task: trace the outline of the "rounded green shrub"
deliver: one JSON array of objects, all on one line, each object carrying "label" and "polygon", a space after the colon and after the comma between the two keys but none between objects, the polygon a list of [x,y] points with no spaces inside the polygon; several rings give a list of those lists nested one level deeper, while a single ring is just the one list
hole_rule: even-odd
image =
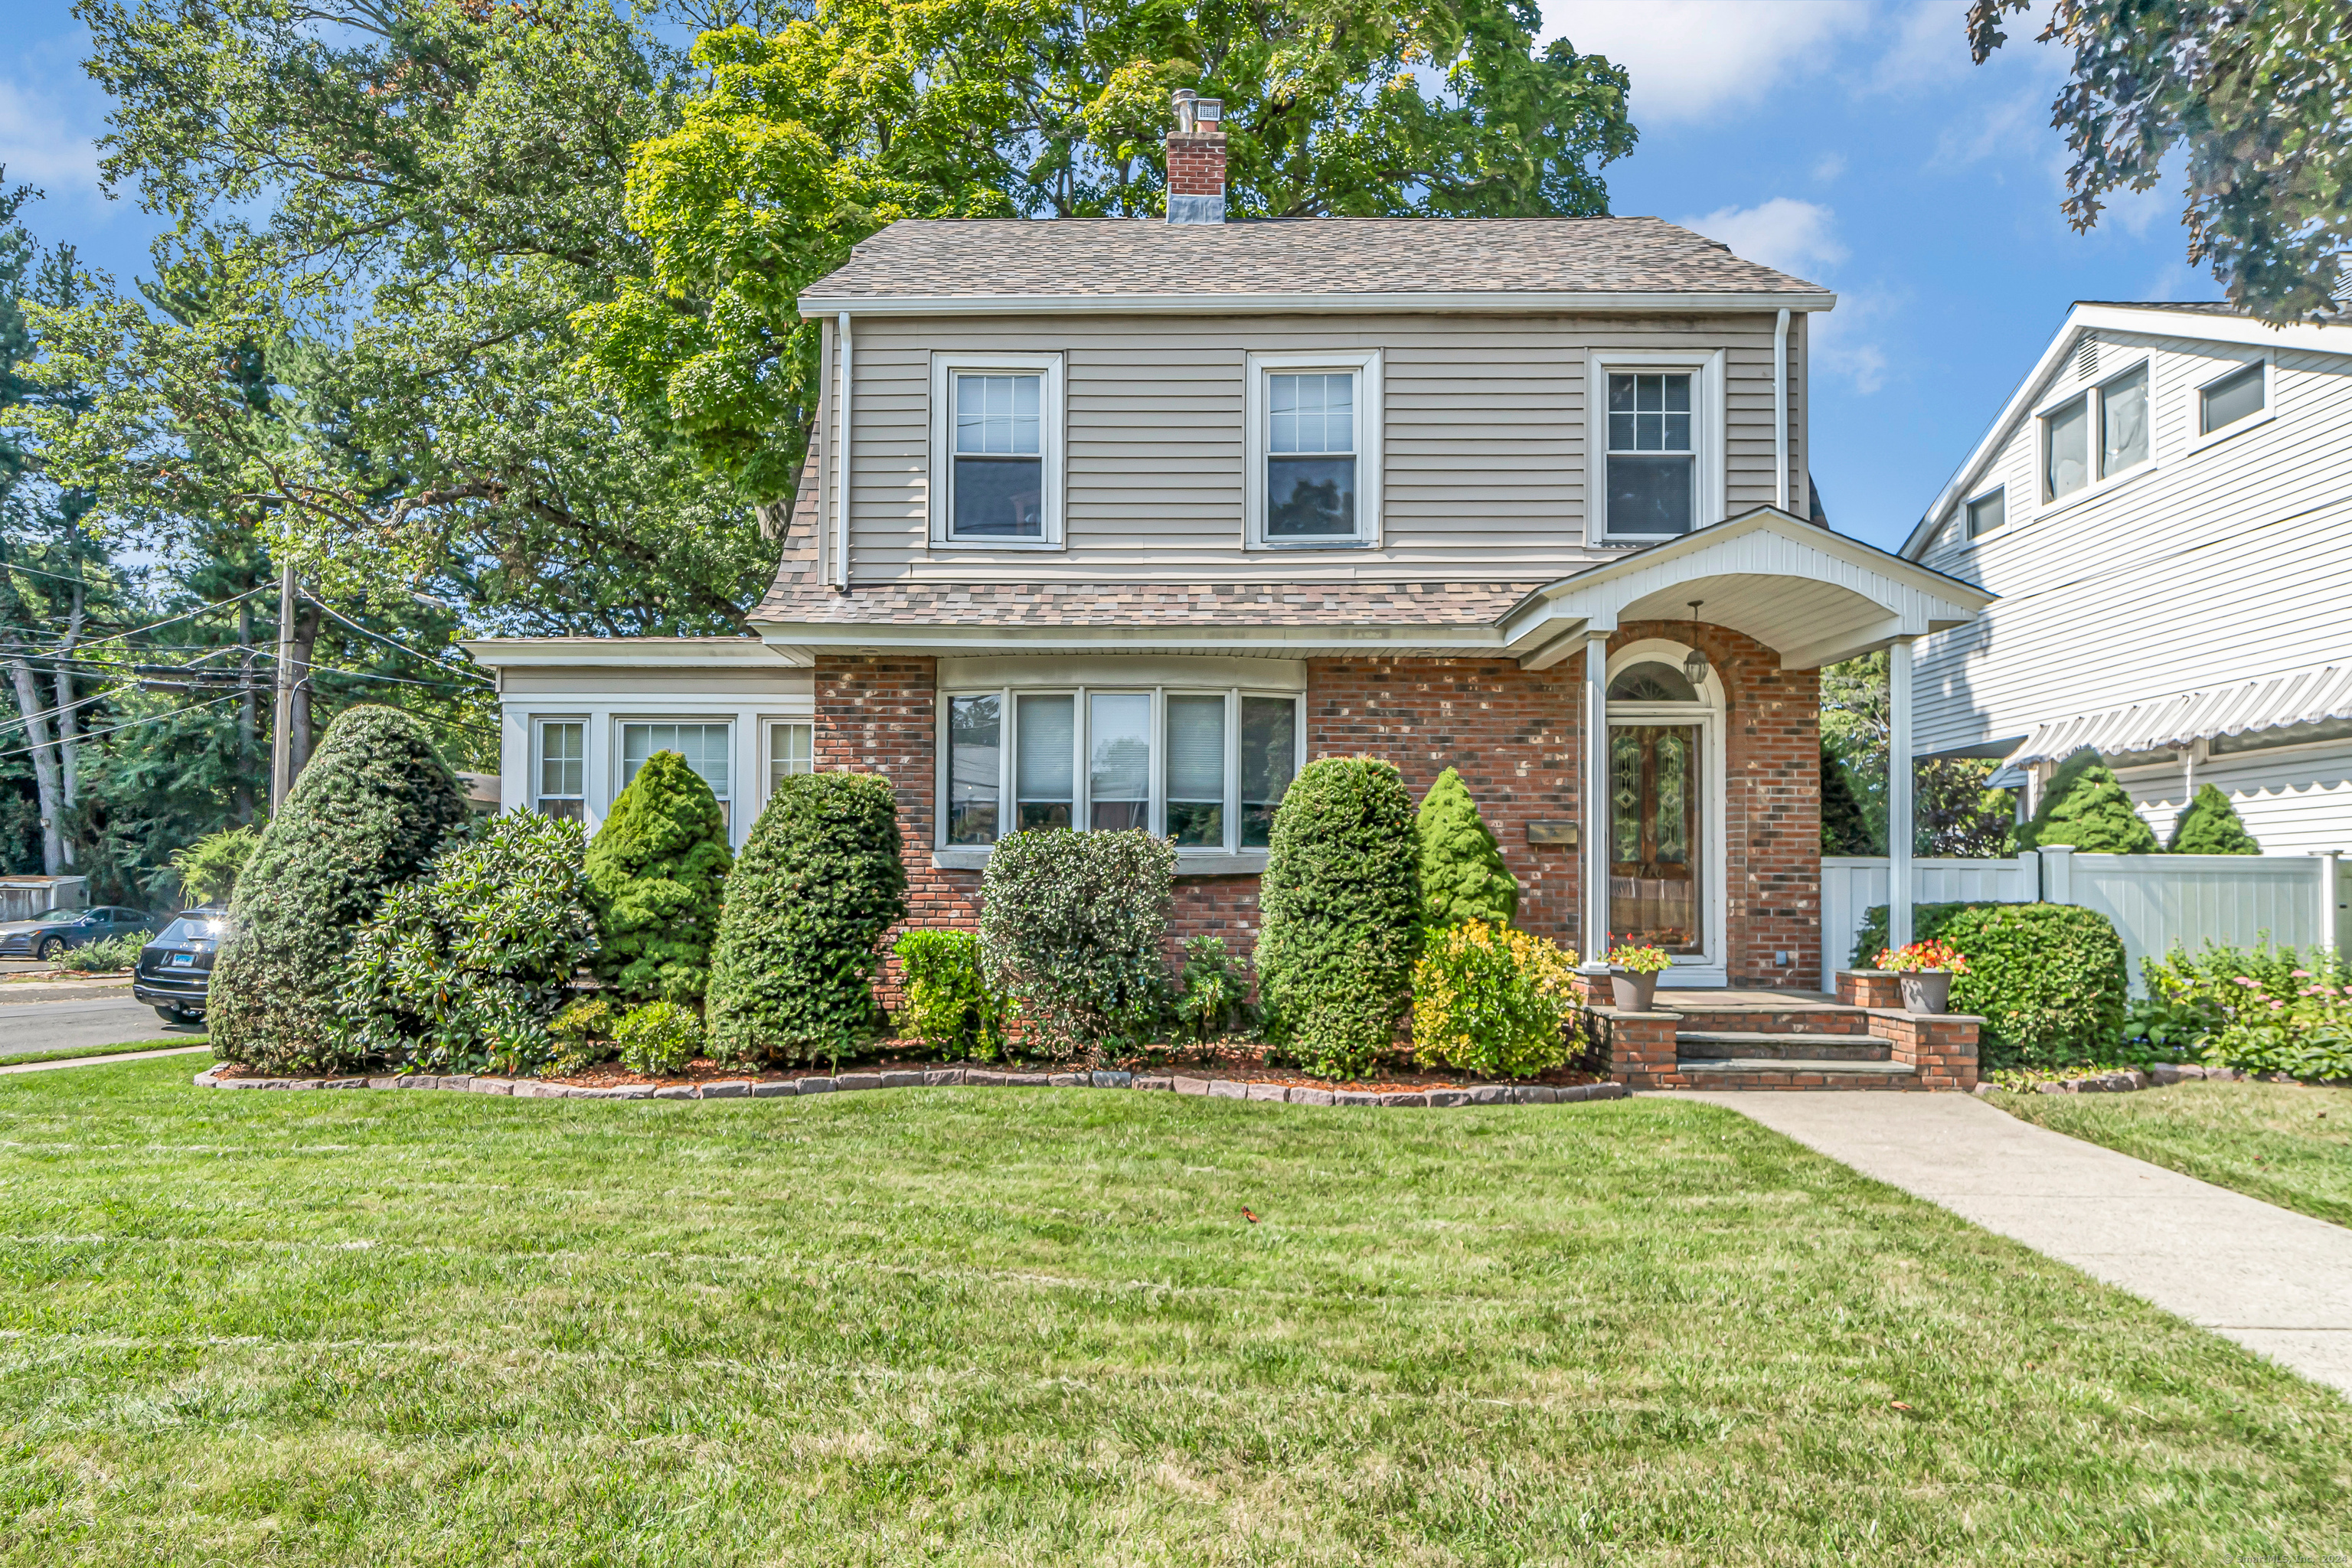
[{"label": "rounded green shrub", "polygon": [[586,872],[602,944],[596,965],[599,974],[627,1000],[661,999],[699,1005],[707,988],[710,951],[720,921],[724,883],[733,862],[723,812],[708,784],[677,752],[663,751],[651,756],[622,793],[587,850]]},{"label": "rounded green shrub", "polygon": [[906,931],[892,948],[901,965],[904,1005],[895,1022],[899,1031],[941,1059],[994,1059],[1003,1045],[1004,1004],[984,977],[979,937],[966,930],[928,929]]},{"label": "rounded green shrub", "polygon": [[438,1073],[514,1072],[537,1069],[556,1048],[549,1024],[562,1007],[575,973],[596,951],[595,924],[587,906],[583,828],[574,822],[519,811],[498,816],[479,840],[455,840],[432,862],[424,879],[391,889],[341,964],[333,1040],[345,1064],[378,1063]]},{"label": "rounded green shrub", "polygon": [[2176,854],[2260,855],[2259,843],[2244,826],[2227,795],[2210,783],[2200,785],[2176,822],[2165,849]]},{"label": "rounded green shrub", "polygon": [[688,1006],[658,1000],[635,1008],[621,1018],[614,1032],[618,1058],[630,1071],[649,1077],[675,1076],[685,1071],[704,1047],[704,1030],[701,1019]]},{"label": "rounded green shrub", "polygon": [[617,1047],[613,1037],[623,1012],[607,995],[579,999],[563,1007],[549,1024],[549,1033],[554,1045],[541,1073],[555,1076],[569,1074],[615,1058]]},{"label": "rounded green shrub", "polygon": [[2021,849],[2067,845],[2085,853],[2156,854],[2159,847],[2153,831],[2134,809],[2127,792],[2092,750],[2074,752],[2054,773],[2043,794],[2038,812],[2016,835]]},{"label": "rounded green shrub", "polygon": [[730,876],[708,995],[713,1056],[729,1062],[808,1061],[852,1053],[881,1023],[873,991],[882,935],[904,917],[906,881],[894,793],[887,778],[869,773],[822,773],[786,777],[777,787]]},{"label": "rounded green shrub", "polygon": [[1424,923],[1433,929],[1474,920],[1505,927],[1516,917],[1519,888],[1507,867],[1495,837],[1487,827],[1457,770],[1449,766],[1442,773],[1422,802],[1415,818],[1419,852],[1418,868]]},{"label": "rounded green shrub", "polygon": [[331,1029],[341,961],[388,889],[417,878],[435,853],[471,820],[465,795],[420,721],[398,710],[371,705],[352,708],[335,721],[237,877],[231,906],[231,930],[211,978],[206,1020],[216,1057],[278,1072],[339,1067]]},{"label": "rounded green shrub", "polygon": [[1392,1049],[1398,1020],[1405,1010],[1420,938],[1419,847],[1413,803],[1395,766],[1372,758],[1324,759],[1309,764],[1288,788],[1273,823],[1267,868],[1261,879],[1262,933],[1255,953],[1266,1037],[1271,1044],[1319,1073],[1357,1077]]},{"label": "rounded green shrub", "polygon": [[1471,921],[1427,933],[1413,974],[1413,1037],[1416,1056],[1423,1064],[1495,1077],[1525,1078],[1563,1064],[1578,1052],[1582,1009],[1574,986],[1574,957],[1546,939],[1481,921]]},{"label": "rounded green shrub", "polygon": [[1175,861],[1174,843],[1139,830],[1087,832],[1058,828],[1018,833],[996,845],[983,879],[980,939],[984,966],[992,982],[1007,995],[1024,1027],[1020,1044],[1032,1052],[1059,1058],[1096,1048],[1129,1049],[1151,1041],[1166,1017],[1172,998],[1163,952]]},{"label": "rounded green shrub", "polygon": [[2120,1045],[2127,997],[2127,973],[2125,945],[2105,915],[2078,906],[2038,903],[1973,905],[1957,910],[1932,933],[1967,957],[1969,969],[1954,980],[1950,1005],[1955,1012],[1978,1014],[1985,1019],[1979,1044],[1980,1065],[1987,1070],[2015,1067],[2059,1067],[2105,1060]]}]

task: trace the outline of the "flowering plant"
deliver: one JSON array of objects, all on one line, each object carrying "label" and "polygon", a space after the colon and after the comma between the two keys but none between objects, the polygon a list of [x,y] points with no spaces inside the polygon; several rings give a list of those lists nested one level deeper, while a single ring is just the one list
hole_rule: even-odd
[{"label": "flowering plant", "polygon": [[1962,953],[1937,939],[1926,939],[1899,949],[1883,949],[1876,956],[1874,966],[1880,970],[1900,973],[1948,972],[1957,976],[1968,973],[1968,961]]},{"label": "flowering plant", "polygon": [[1672,966],[1672,956],[1662,948],[1631,943],[1620,943],[1610,950],[1606,957],[1609,965],[1633,974],[1653,974],[1661,973]]},{"label": "flowering plant", "polygon": [[2168,1043],[2187,1047],[2211,1065],[2320,1082],[2352,1078],[2352,970],[2328,953],[2301,955],[2293,949],[2272,949],[2265,944],[2250,951],[2211,947],[2192,957],[2177,949],[2161,961],[2151,958],[2144,965],[2149,996],[2147,1013],[2163,1012]]}]

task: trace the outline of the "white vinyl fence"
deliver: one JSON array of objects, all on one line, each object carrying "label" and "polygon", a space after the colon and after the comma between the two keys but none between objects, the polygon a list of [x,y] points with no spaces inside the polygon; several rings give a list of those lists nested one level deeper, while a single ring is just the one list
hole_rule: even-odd
[{"label": "white vinyl fence", "polygon": [[[2288,856],[2090,855],[2055,847],[2007,859],[1915,859],[1914,903],[1968,901],[2070,903],[2098,910],[2112,921],[2125,943],[2133,987],[2140,988],[2140,961],[2178,945],[2194,951],[2208,944],[2250,948],[2261,942],[2306,948],[2336,946],[2347,903],[2347,885],[2337,855]],[[1826,984],[1838,969],[1851,967],[1865,912],[1888,900],[1889,868],[1885,858],[1823,858],[1822,864],[1823,976]]]}]

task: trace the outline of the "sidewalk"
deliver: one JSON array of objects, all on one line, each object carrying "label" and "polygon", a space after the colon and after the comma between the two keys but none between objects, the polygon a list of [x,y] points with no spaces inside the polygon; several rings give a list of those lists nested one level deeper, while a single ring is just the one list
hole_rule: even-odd
[{"label": "sidewalk", "polygon": [[1675,1097],[1730,1108],[1863,1173],[1927,1199],[2352,1395],[2352,1232],[2014,1119],[1971,1098],[1958,1095],[1717,1091],[1677,1093]]}]

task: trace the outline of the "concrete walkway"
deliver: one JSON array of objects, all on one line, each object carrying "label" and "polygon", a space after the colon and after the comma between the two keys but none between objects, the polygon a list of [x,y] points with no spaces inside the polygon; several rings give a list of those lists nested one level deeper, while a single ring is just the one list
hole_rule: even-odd
[{"label": "concrete walkway", "polygon": [[33,1063],[0,1064],[0,1075],[47,1071],[119,1062],[138,1061],[210,1051],[208,1043],[159,1049],[106,1054]]},{"label": "concrete walkway", "polygon": [[1957,1095],[1717,1091],[1675,1094],[1734,1110],[1867,1175],[1927,1199],[2352,1395],[2352,1232],[2017,1120],[1972,1098]]}]

